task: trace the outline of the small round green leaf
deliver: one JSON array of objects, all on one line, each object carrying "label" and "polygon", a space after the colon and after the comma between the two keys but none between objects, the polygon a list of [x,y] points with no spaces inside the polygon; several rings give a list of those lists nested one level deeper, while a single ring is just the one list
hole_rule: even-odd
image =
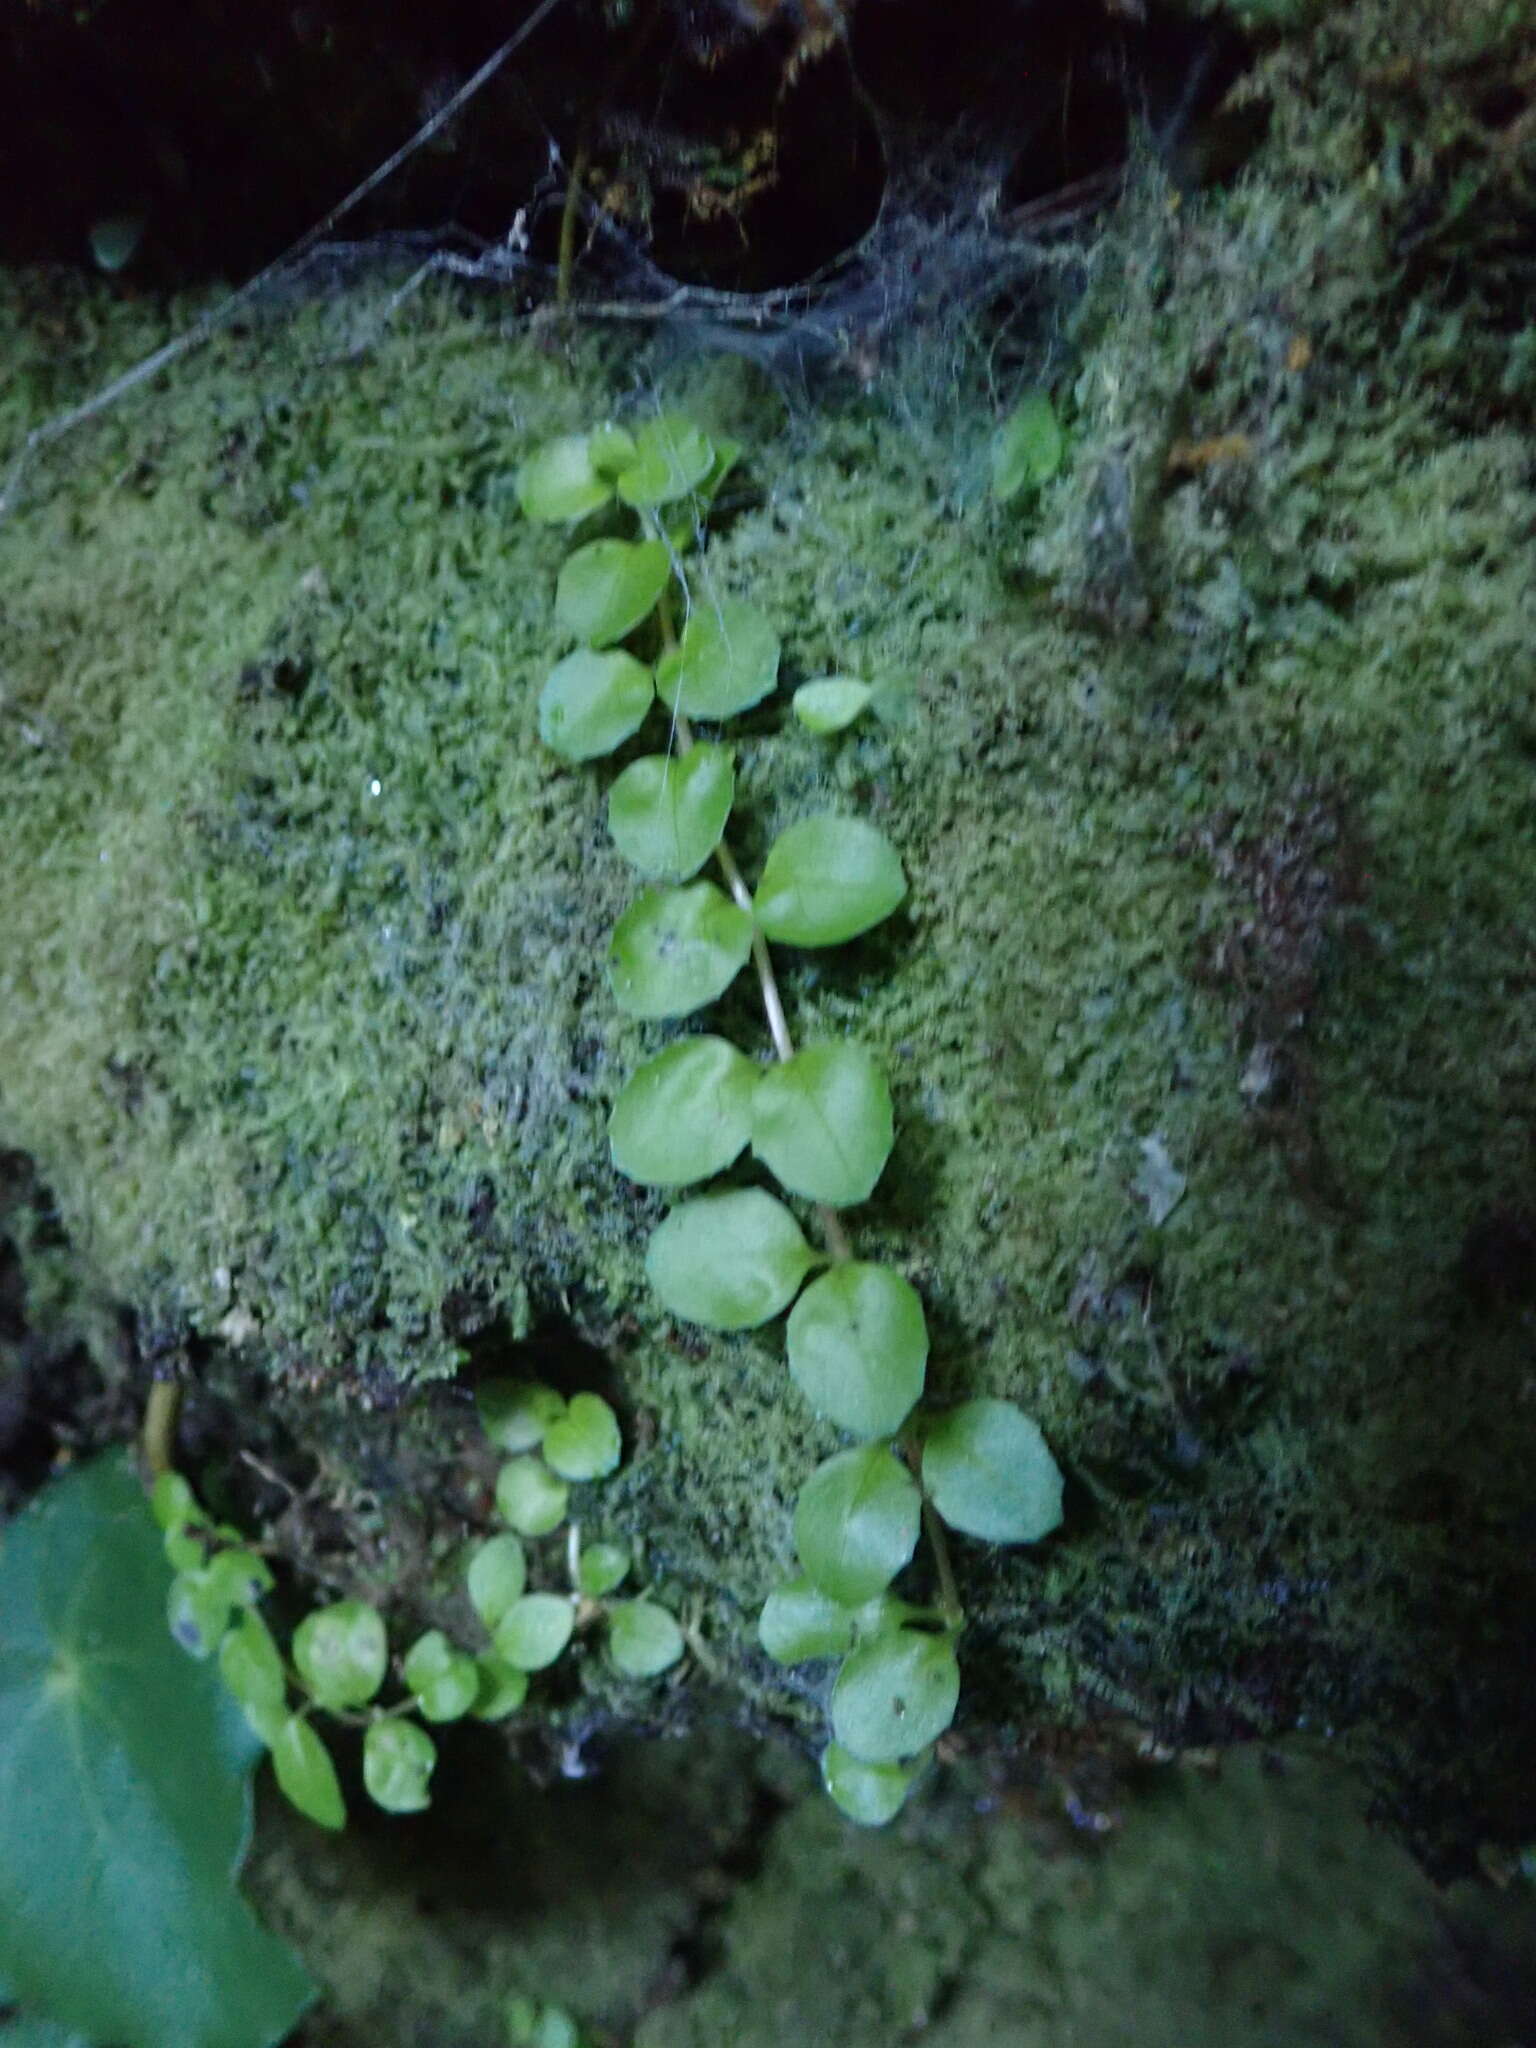
[{"label": "small round green leaf", "polygon": [[818,735],[830,735],[845,729],[857,719],[872,700],[873,692],[869,685],[851,678],[836,676],[828,676],[806,682],[795,690],[792,700],[793,715],[810,731]]},{"label": "small round green leaf", "polygon": [[616,1668],[631,1678],[651,1678],[665,1671],[681,1658],[685,1645],[681,1630],[673,1614],[657,1603],[642,1599],[612,1603],[608,1611],[608,1653]]},{"label": "small round green leaf", "polygon": [[527,1568],[522,1544],[516,1534],[502,1533],[477,1545],[470,1557],[466,1575],[469,1597],[480,1620],[489,1631],[493,1632],[506,1611],[526,1590]]},{"label": "small round green leaf", "polygon": [[603,477],[615,477],[636,460],[636,445],[632,436],[622,427],[612,423],[605,423],[592,431],[588,438],[589,457],[593,468]]},{"label": "small round green leaf", "polygon": [[705,1035],[681,1040],[641,1066],[622,1089],[608,1123],[613,1164],[628,1177],[648,1186],[674,1186],[714,1176],[735,1161],[750,1136],[752,1097],[763,1070],[723,1038]]},{"label": "small round green leaf", "polygon": [[634,459],[618,476],[617,491],[624,503],[636,508],[646,508],[670,502],[684,495],[705,481],[714,465],[714,450],[708,437],[693,423],[676,414],[662,416],[644,425],[636,435]]},{"label": "small round green leaf", "polygon": [[455,1721],[470,1711],[478,1695],[480,1680],[475,1658],[457,1649],[440,1630],[430,1630],[417,1639],[402,1661],[402,1676],[424,1717],[431,1722]]},{"label": "small round green leaf", "polygon": [[164,1471],[156,1478],[150,1496],[151,1511],[158,1527],[164,1532],[182,1529],[190,1524],[205,1523],[209,1518],[198,1502],[188,1481],[177,1471]]},{"label": "small round green leaf", "polygon": [[528,1675],[495,1655],[480,1658],[477,1665],[480,1683],[473,1711],[474,1718],[487,1721],[500,1719],[521,1707],[526,1699],[529,1685]]},{"label": "small round green leaf", "polygon": [[337,1831],[345,1825],[346,1809],[335,1769],[325,1745],[307,1719],[297,1714],[290,1716],[275,1733],[270,1752],[279,1789],[297,1810],[322,1827]]},{"label": "small round green leaf", "polygon": [[428,1732],[408,1719],[389,1718],[372,1722],[365,1735],[363,1750],[364,1787],[377,1806],[388,1812],[402,1814],[424,1810],[430,1803],[428,1784],[437,1759],[436,1746]]},{"label": "small round green leaf", "polygon": [[266,1712],[282,1707],[286,1697],[286,1680],[281,1656],[273,1636],[260,1615],[249,1611],[240,1616],[219,1645],[219,1668],[226,1687],[242,1708]]},{"label": "small round green leaf", "polygon": [[891,1097],[883,1071],[871,1053],[857,1042],[810,1043],[788,1060],[763,1071],[752,1099],[752,1143],[754,1153],[790,1192],[836,1207],[861,1202],[870,1194],[892,1149],[894,1130]]},{"label": "small round green leaf", "polygon": [[606,504],[612,494],[611,486],[594,466],[589,436],[582,434],[557,437],[533,452],[519,468],[516,485],[519,502],[526,517],[537,522],[569,523]]},{"label": "small round green leaf", "polygon": [[233,1607],[251,1608],[274,1584],[273,1574],[263,1558],[243,1545],[219,1550],[209,1561],[207,1568],[209,1584],[227,1599]]},{"label": "small round green leaf", "polygon": [[659,541],[632,542],[605,538],[576,549],[567,559],[558,576],[555,603],[556,616],[563,628],[589,647],[605,647],[623,638],[651,612],[670,579],[671,567],[667,548]]},{"label": "small round green leaf", "polygon": [[739,599],[700,602],[688,618],[677,645],[662,656],[656,671],[657,690],[666,704],[682,715],[709,720],[726,719],[758,703],[776,687],[780,644],[766,617],[753,606]]},{"label": "small round green leaf", "polygon": [[890,915],[905,895],[906,882],[898,855],[883,832],[861,820],[820,813],[787,828],[770,848],[755,899],[756,918],[769,939],[810,947],[838,944],[866,931]]},{"label": "small round green leaf", "polygon": [[565,1400],[553,1389],[539,1383],[496,1377],[482,1384],[475,1396],[482,1427],[493,1446],[509,1454],[537,1449],[548,1427],[565,1412]]},{"label": "small round green leaf", "polygon": [[382,1681],[387,1661],[386,1628],[377,1609],[358,1600],[343,1600],[312,1612],[299,1625],[293,1637],[293,1660],[300,1677],[317,1704],[332,1710],[359,1707],[372,1699]]},{"label": "small round green leaf", "polygon": [[550,1533],[565,1519],[568,1502],[568,1488],[537,1457],[526,1455],[512,1459],[501,1467],[496,1484],[497,1511],[515,1532],[526,1537],[536,1537]]},{"label": "small round green leaf", "polygon": [[700,742],[683,756],[649,755],[631,764],[617,778],[608,797],[609,831],[621,855],[652,880],[681,881],[696,873],[717,847],[730,813],[734,792],[733,754],[728,747]]},{"label": "small round green leaf", "polygon": [[230,1622],[232,1603],[228,1591],[216,1584],[206,1565],[178,1572],[167,1593],[167,1620],[171,1635],[180,1646],[198,1659],[208,1658],[216,1651]]},{"label": "small round green leaf", "polygon": [[583,648],[564,658],[549,675],[539,699],[539,728],[541,740],[563,759],[580,762],[612,753],[640,727],[654,699],[651,672],[624,651],[597,652]]},{"label": "small round green leaf", "polygon": [[790,1665],[813,1659],[840,1656],[852,1647],[854,1639],[854,1613],[822,1592],[808,1577],[800,1576],[786,1583],[769,1596],[759,1618],[758,1639],[765,1652],[778,1663]]},{"label": "small round green leaf", "polygon": [[651,1020],[683,1016],[704,1006],[722,994],[750,956],[753,920],[711,883],[695,882],[680,889],[645,890],[615,925],[609,949],[609,977],[618,1004],[628,1015]]},{"label": "small round green leaf", "polygon": [[592,1599],[602,1599],[617,1588],[628,1574],[630,1567],[629,1553],[623,1546],[608,1542],[598,1542],[584,1548],[580,1557],[578,1581],[581,1592]]},{"label": "small round green leaf", "polygon": [[696,1198],[679,1206],[652,1234],[646,1260],[647,1275],[665,1307],[676,1316],[718,1330],[736,1330],[759,1326],[784,1310],[807,1273],[818,1261],[790,1211],[762,1190],[748,1189]]},{"label": "small round green leaf", "polygon": [[887,1437],[897,1430],[923,1392],[929,1339],[920,1297],[907,1280],[886,1266],[847,1260],[816,1279],[793,1306],[786,1329],[787,1358],[792,1378],[817,1412],[857,1437]]},{"label": "small round green leaf", "polygon": [[162,1543],[164,1558],[177,1573],[199,1570],[208,1563],[211,1552],[212,1528],[208,1523],[191,1523],[165,1530]]},{"label": "small round green leaf", "polygon": [[588,1481],[606,1476],[617,1468],[623,1452],[618,1421],[610,1405],[597,1394],[583,1392],[572,1396],[565,1415],[548,1429],[542,1446],[545,1461],[558,1476],[572,1482]]},{"label": "small round green leaf", "polygon": [[1036,1542],[1058,1526],[1062,1518],[1062,1476],[1037,1424],[1010,1402],[979,1398],[960,1405],[935,1421],[925,1435],[922,1462],[923,1484],[943,1520],[958,1531],[997,1543]]},{"label": "small round green leaf", "polygon": [[909,1764],[890,1763],[870,1764],[861,1760],[836,1741],[828,1745],[820,1762],[824,1788],[843,1815],[860,1825],[875,1827],[886,1825],[901,1809],[921,1768],[921,1758]]},{"label": "small round green leaf", "polygon": [[831,1716],[835,1739],[859,1761],[874,1764],[892,1763],[915,1755],[939,1737],[952,1722],[959,1696],[959,1672],[950,1637],[906,1629],[877,1637],[854,1650],[843,1666],[832,1693]]},{"label": "small round green leaf", "polygon": [[878,1443],[838,1454],[818,1467],[802,1488],[794,1515],[795,1546],[806,1573],[821,1592],[845,1607],[858,1607],[881,1593],[912,1556],[919,1534],[921,1499],[915,1482],[886,1446]]},{"label": "small round green leaf", "polygon": [[1048,393],[1036,391],[1026,396],[1011,412],[993,439],[991,454],[991,479],[993,496],[1000,502],[1007,502],[1027,486],[1037,488],[1052,479],[1060,469],[1066,441]]},{"label": "small round green leaf", "polygon": [[495,1656],[522,1672],[538,1671],[554,1663],[568,1644],[574,1627],[575,1612],[570,1598],[548,1593],[526,1594],[507,1611],[494,1636]]}]

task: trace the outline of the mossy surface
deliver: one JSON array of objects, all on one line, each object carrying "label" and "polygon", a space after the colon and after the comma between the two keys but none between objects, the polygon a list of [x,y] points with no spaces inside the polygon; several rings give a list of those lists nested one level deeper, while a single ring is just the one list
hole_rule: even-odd
[{"label": "mossy surface", "polygon": [[[537,746],[536,689],[558,653],[550,601],[563,538],[517,516],[515,465],[544,436],[662,398],[742,437],[749,452],[695,575],[767,609],[784,635],[786,681],[840,667],[891,684],[890,716],[829,744],[802,733],[777,699],[741,723],[737,846],[749,869],[781,825],[828,801],[877,821],[900,846],[912,886],[904,915],[860,945],[785,965],[796,1030],[860,1033],[889,1058],[900,1138],[856,1238],[918,1282],[935,1332],[934,1392],[1007,1394],[1038,1416],[1071,1480],[1067,1526],[1039,1556],[960,1548],[971,1626],[962,1729],[982,1743],[1115,1715],[1187,1740],[1307,1724],[1348,1734],[1404,1826],[1437,1855],[1536,1824],[1518,1742],[1529,1657],[1530,1279],[1485,1251],[1522,1238],[1536,1109],[1530,822],[1536,506],[1527,450],[1536,362],[1509,278],[1510,229],[1530,217],[1530,135],[1494,128],[1478,90],[1516,71],[1528,22],[1469,5],[1342,11],[1266,59],[1270,138],[1230,190],[1180,196],[1148,170],[1085,249],[1086,284],[1052,310],[1070,463],[1033,505],[1000,514],[976,490],[993,417],[978,397],[915,417],[949,353],[896,355],[875,390],[792,414],[744,362],[655,370],[584,341],[556,350],[445,293],[356,293],[226,333],[45,457],[1,533],[0,1139],[37,1159],[76,1246],[164,1349],[213,1343],[250,1364],[379,1559],[393,1523],[435,1521],[407,1484],[460,1457],[470,1425],[430,1384],[510,1359],[573,1379],[599,1369],[626,1411],[632,1455],[606,1500],[698,1622],[697,1642],[746,1709],[817,1723],[817,1694],[758,1658],[751,1616],[788,1557],[788,1502],[829,1438],[792,1394],[775,1333],[721,1341],[668,1325],[643,1287],[639,1260],[658,1205],[611,1172],[602,1124],[622,1080],[659,1036],[618,1016],[601,973],[607,931],[631,886],[602,829],[603,772],[563,768]],[[16,279],[2,303],[7,440],[157,339],[152,311]],[[745,984],[720,1009],[740,1043],[762,1043]],[[459,1498],[434,1514],[443,1545],[464,1526]]]}]

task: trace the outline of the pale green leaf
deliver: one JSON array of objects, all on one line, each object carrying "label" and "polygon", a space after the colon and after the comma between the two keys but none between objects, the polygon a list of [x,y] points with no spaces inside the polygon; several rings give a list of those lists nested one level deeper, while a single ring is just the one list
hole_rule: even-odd
[{"label": "pale green leaf", "polygon": [[402,1677],[425,1719],[437,1723],[454,1721],[469,1712],[478,1695],[480,1680],[475,1658],[456,1648],[441,1630],[433,1629],[421,1635],[406,1654],[402,1664]]},{"label": "pale green leaf", "polygon": [[183,1528],[190,1524],[207,1522],[209,1518],[198,1502],[189,1482],[177,1471],[165,1471],[156,1478],[150,1496],[152,1514],[159,1528],[166,1532]]},{"label": "pale green leaf", "polygon": [[469,1598],[481,1622],[492,1633],[510,1605],[526,1591],[527,1568],[523,1545],[516,1534],[502,1533],[477,1545],[471,1554],[466,1575]]},{"label": "pale green leaf", "polygon": [[858,1825],[876,1827],[888,1824],[902,1808],[922,1765],[921,1757],[910,1763],[865,1763],[837,1742],[828,1744],[821,1758],[821,1774],[825,1790],[843,1814]]},{"label": "pale green leaf", "polygon": [[526,1699],[529,1685],[528,1674],[494,1655],[478,1659],[479,1688],[472,1712],[474,1718],[487,1721],[500,1719],[521,1707]]},{"label": "pale green leaf", "polygon": [[558,663],[544,685],[539,702],[539,730],[542,741],[564,759],[580,762],[609,754],[631,737],[643,722],[655,695],[650,671],[624,651],[597,652],[581,648]]},{"label": "pale green leaf", "polygon": [[677,645],[663,655],[656,668],[656,689],[666,704],[686,717],[722,720],[752,707],[776,687],[780,643],[765,615],[744,600],[725,598],[699,602],[690,614]]},{"label": "pale green leaf", "polygon": [[579,1392],[570,1399],[565,1415],[549,1427],[542,1446],[543,1457],[552,1470],[562,1478],[576,1483],[604,1477],[616,1469],[621,1459],[621,1437],[617,1418],[609,1404],[593,1392]]},{"label": "pale green leaf", "polygon": [[727,747],[699,742],[685,755],[654,755],[635,761],[618,776],[609,794],[608,817],[609,831],[620,853],[643,874],[655,880],[682,881],[695,873],[716,849],[730,813],[734,792],[733,754]]},{"label": "pale green leaf", "polygon": [[634,439],[626,429],[614,423],[606,423],[592,430],[588,438],[589,455],[592,466],[602,477],[615,477],[635,461],[636,445]]},{"label": "pale green leaf", "polygon": [[227,1590],[219,1585],[206,1565],[178,1572],[166,1592],[166,1618],[172,1638],[187,1652],[198,1659],[206,1659],[216,1651],[231,1620],[233,1604]]},{"label": "pale green leaf", "polygon": [[767,1598],[759,1618],[758,1637],[763,1650],[778,1663],[789,1665],[813,1659],[839,1656],[851,1648],[854,1640],[854,1613],[821,1591],[808,1577],[801,1575],[778,1588]]},{"label": "pale green leaf", "polygon": [[6,1529],[0,1561],[0,1966],[8,1997],[92,2041],[134,2048],[259,2048],[287,2036],[312,1993],[297,1959],[258,1925],[232,1881],[249,1834],[249,1777],[258,1747],[213,1669],[189,1663],[164,1629],[166,1572],[154,1523],[128,1462],[114,1455],[79,1466],[51,1482]]},{"label": "pale green leaf", "polygon": [[409,1719],[391,1718],[374,1721],[365,1734],[363,1749],[363,1774],[366,1791],[376,1804],[388,1813],[405,1814],[424,1810],[430,1804],[429,1781],[437,1759],[436,1746],[428,1732]]},{"label": "pale green leaf", "polygon": [[292,1643],[293,1662],[302,1681],[318,1705],[332,1710],[359,1707],[372,1699],[382,1682],[388,1657],[385,1625],[377,1609],[358,1600],[343,1600],[313,1611],[297,1626]]},{"label": "pale green leaf", "polygon": [[697,882],[676,889],[646,890],[618,920],[609,946],[609,977],[618,1004],[628,1015],[653,1020],[687,1015],[719,997],[751,955],[752,919],[711,883]]},{"label": "pale green leaf", "polygon": [[992,493],[999,502],[1007,502],[1027,486],[1037,488],[1052,479],[1060,469],[1065,445],[1061,427],[1048,393],[1036,391],[1026,396],[1011,412],[993,439],[991,454]]},{"label": "pale green leaf", "polygon": [[287,1684],[282,1658],[275,1640],[263,1619],[254,1612],[244,1612],[225,1636],[219,1647],[219,1670],[229,1692],[242,1707],[263,1714],[284,1706]]},{"label": "pale green leaf", "polygon": [[949,1411],[930,1425],[924,1440],[922,1464],[923,1484],[943,1520],[959,1531],[996,1543],[1037,1542],[1061,1523],[1063,1477],[1037,1425],[1010,1401],[977,1398]]},{"label": "pale green leaf", "polygon": [[589,435],[563,435],[536,449],[519,468],[516,481],[518,499],[525,516],[539,522],[567,523],[582,517],[606,503],[612,495],[611,486],[594,465]]},{"label": "pale green leaf", "polygon": [[590,1598],[602,1599],[617,1588],[628,1574],[630,1567],[629,1553],[623,1546],[609,1542],[598,1542],[584,1547],[579,1561],[578,1580],[581,1591]]},{"label": "pale green leaf", "polygon": [[634,542],[605,538],[581,546],[568,557],[558,576],[555,603],[556,618],[567,631],[590,647],[605,647],[623,638],[648,616],[666,587],[671,571],[669,552],[660,541]]},{"label": "pale green leaf", "polygon": [[335,1768],[324,1742],[305,1717],[294,1714],[276,1730],[269,1749],[279,1789],[290,1804],[316,1824],[333,1831],[345,1827],[346,1808]]},{"label": "pale green leaf", "polygon": [[568,1644],[574,1627],[574,1608],[569,1598],[549,1593],[526,1594],[510,1608],[495,1632],[494,1650],[497,1657],[518,1670],[529,1672],[544,1669],[555,1662]]},{"label": "pale green leaf", "polygon": [[850,726],[872,701],[873,691],[869,685],[848,677],[828,676],[808,681],[797,688],[792,696],[792,711],[801,724],[817,736],[834,734]]},{"label": "pale green leaf", "polygon": [[648,422],[636,433],[634,459],[618,476],[617,488],[620,498],[633,508],[647,508],[671,502],[705,482],[716,459],[710,440],[695,424],[674,413]]},{"label": "pale green leaf", "polygon": [[802,1487],[793,1519],[796,1549],[806,1574],[823,1593],[845,1607],[857,1607],[879,1595],[911,1558],[919,1533],[921,1504],[918,1488],[906,1469],[882,1443],[840,1453],[818,1467]]},{"label": "pale green leaf", "polygon": [[785,1333],[790,1374],[815,1410],[855,1436],[872,1438],[893,1435],[924,1391],[928,1338],[921,1299],[910,1283],[887,1266],[847,1260],[813,1281],[792,1308]]},{"label": "pale green leaf", "polygon": [[696,1198],[679,1206],[653,1233],[646,1257],[646,1272],[663,1305],[675,1316],[716,1329],[735,1330],[758,1326],[784,1310],[817,1259],[789,1209],[762,1190],[746,1189]]},{"label": "pale green leaf", "polygon": [[820,813],[789,827],[771,847],[755,897],[756,918],[770,939],[811,947],[837,944],[862,933],[889,916],[905,896],[906,884],[898,854],[883,833],[865,821]]},{"label": "pale green leaf", "polygon": [[234,1608],[251,1608],[274,1584],[273,1574],[263,1558],[242,1545],[219,1550],[210,1559],[206,1569],[210,1586]]},{"label": "pale green leaf", "polygon": [[763,1071],[752,1099],[752,1143],[754,1153],[790,1192],[835,1207],[861,1202],[870,1194],[892,1149],[894,1130],[891,1098],[882,1068],[866,1048],[851,1040],[810,1043],[786,1061]]},{"label": "pale green leaf", "polygon": [[856,1759],[873,1764],[897,1762],[916,1755],[943,1734],[953,1720],[959,1696],[959,1671],[950,1637],[905,1628],[893,1634],[880,1635],[856,1648],[844,1663],[833,1690],[830,1712],[835,1739]]},{"label": "pale green leaf", "polygon": [[681,1040],[641,1066],[622,1089],[609,1120],[610,1153],[618,1170],[644,1185],[675,1186],[713,1176],[735,1161],[750,1136],[752,1096],[763,1070],[723,1038],[705,1035]]},{"label": "pale green leaf", "polygon": [[548,1534],[564,1520],[568,1503],[568,1488],[536,1456],[527,1455],[514,1458],[501,1467],[496,1484],[497,1510],[514,1531],[526,1538]]},{"label": "pale green leaf", "polygon": [[540,1446],[546,1429],[564,1413],[565,1401],[554,1389],[540,1383],[500,1377],[485,1381],[476,1391],[476,1404],[483,1429],[494,1447],[508,1453],[531,1451]]},{"label": "pale green leaf", "polygon": [[659,1604],[642,1598],[610,1604],[607,1616],[608,1629],[607,1646],[610,1659],[622,1673],[635,1678],[653,1678],[671,1667],[682,1657],[685,1645],[680,1627],[672,1614]]}]

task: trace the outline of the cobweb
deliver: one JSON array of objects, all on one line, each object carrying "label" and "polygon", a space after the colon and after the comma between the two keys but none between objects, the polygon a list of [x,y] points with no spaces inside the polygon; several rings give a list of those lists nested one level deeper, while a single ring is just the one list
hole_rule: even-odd
[{"label": "cobweb", "polygon": [[875,220],[856,244],[800,282],[751,294],[681,282],[654,263],[640,237],[585,198],[578,292],[561,304],[557,266],[535,254],[536,228],[565,203],[569,174],[551,137],[547,172],[494,242],[455,226],[343,239],[336,230],[504,68],[563,0],[540,0],[531,14],[415,132],[281,255],[166,343],[75,405],[34,426],[11,459],[0,489],[0,520],[18,503],[32,465],[45,449],[159,377],[228,326],[383,280],[346,347],[359,355],[377,340],[398,308],[431,279],[448,279],[501,294],[512,320],[630,328],[643,333],[653,375],[676,355],[725,351],[751,360],[777,385],[790,410],[809,403],[831,373],[885,395],[924,440],[966,407],[1003,403],[1023,372],[1046,377],[1060,343],[1046,324],[1062,302],[1061,270],[1084,263],[1081,225],[1120,190],[1124,167],[1106,170],[1021,207],[1002,208],[1005,168],[958,131],[946,149],[891,174]]}]

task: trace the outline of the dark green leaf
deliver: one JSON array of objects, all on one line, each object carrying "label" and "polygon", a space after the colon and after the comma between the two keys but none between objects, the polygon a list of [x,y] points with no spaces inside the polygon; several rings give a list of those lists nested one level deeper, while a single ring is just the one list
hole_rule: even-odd
[{"label": "dark green leaf", "polygon": [[1039,391],[1027,395],[1006,419],[993,441],[991,459],[993,496],[1000,502],[1007,502],[1027,486],[1036,489],[1053,478],[1060,468],[1064,450],[1064,437],[1049,395]]},{"label": "dark green leaf", "polygon": [[762,1190],[749,1189],[696,1198],[679,1206],[653,1233],[646,1259],[647,1275],[664,1305],[674,1315],[715,1329],[732,1330],[756,1327],[784,1310],[817,1258],[789,1210]]},{"label": "dark green leaf", "polygon": [[622,1583],[630,1568],[630,1557],[622,1545],[606,1542],[598,1542],[583,1548],[580,1558],[578,1580],[581,1591],[590,1598],[602,1599]]},{"label": "dark green leaf", "polygon": [[714,451],[708,438],[696,425],[679,415],[664,415],[643,425],[635,437],[635,458],[618,476],[617,493],[625,503],[637,509],[662,505],[683,496],[705,481],[714,463]]},{"label": "dark green leaf", "polygon": [[473,1710],[474,1718],[487,1721],[500,1719],[521,1707],[526,1699],[529,1684],[528,1675],[495,1655],[487,1655],[478,1660],[480,1684]]},{"label": "dark green leaf", "polygon": [[834,945],[858,935],[888,917],[905,896],[905,878],[895,849],[878,829],[858,819],[820,813],[786,829],[770,849],[755,898],[756,917],[769,939],[811,947]]},{"label": "dark green leaf", "polygon": [[917,1544],[921,1507],[918,1487],[885,1445],[871,1445],[841,1453],[818,1467],[802,1488],[794,1516],[795,1545],[806,1574],[823,1593],[845,1607],[857,1607],[879,1594],[909,1561]]},{"label": "dark green leaf", "polygon": [[0,1974],[28,2011],[120,2048],[262,2048],[287,2034],[312,1993],[297,1960],[258,1926],[231,1881],[248,1839],[249,1771],[258,1749],[213,1670],[189,1663],[164,1630],[165,1569],[153,1520],[127,1463],[112,1456],[56,1479],[6,1531],[0,1563]]}]

